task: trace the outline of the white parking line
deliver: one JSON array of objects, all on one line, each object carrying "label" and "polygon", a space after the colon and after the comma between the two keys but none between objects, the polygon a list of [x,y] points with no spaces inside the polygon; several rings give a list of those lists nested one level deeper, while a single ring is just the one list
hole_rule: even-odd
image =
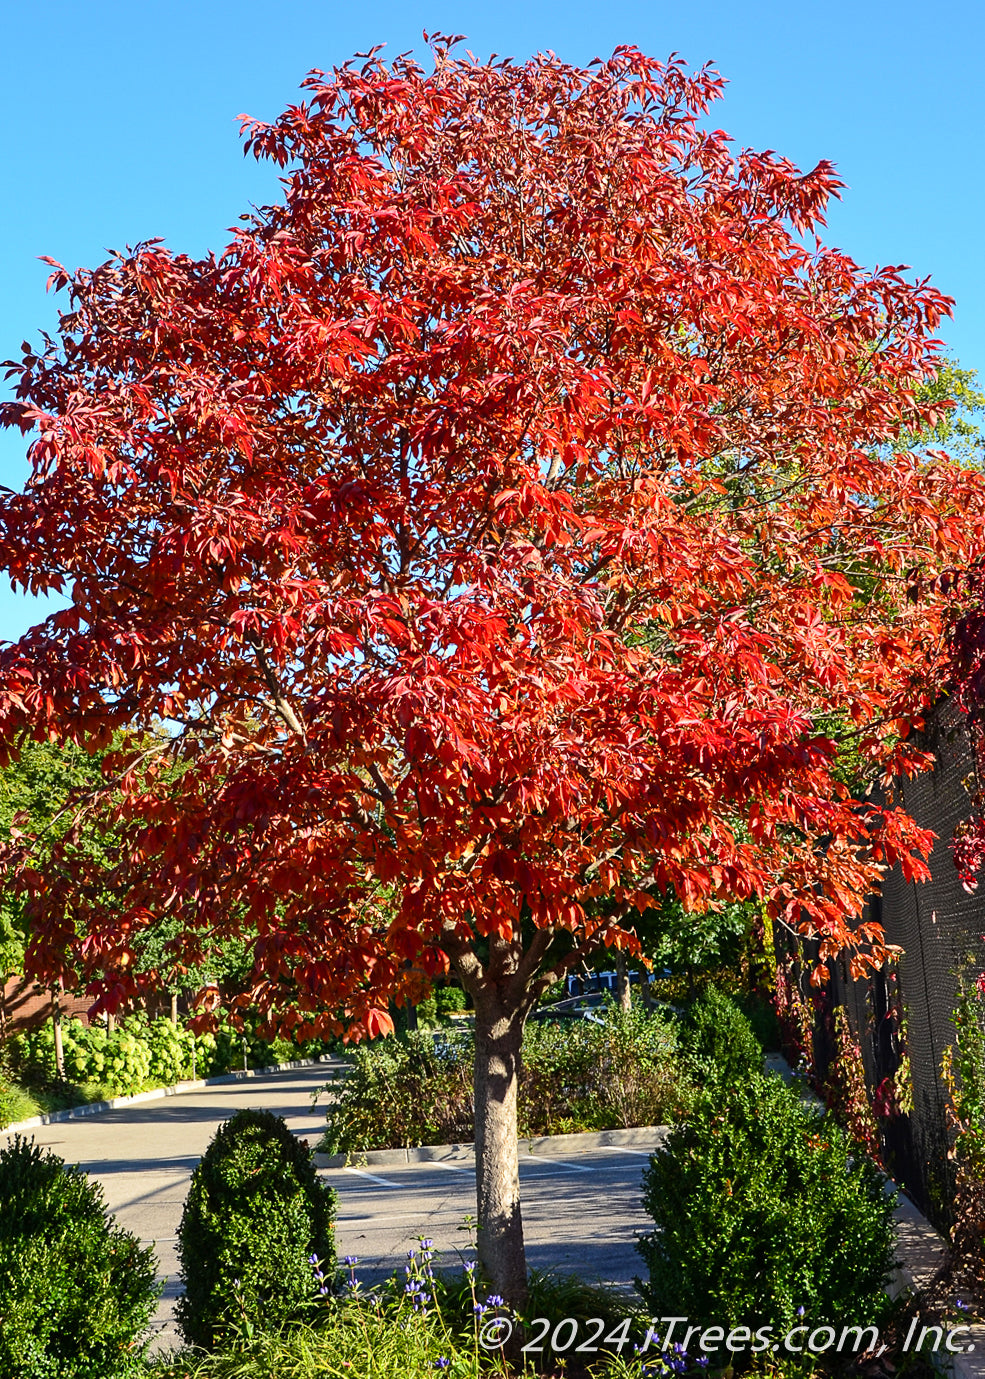
[{"label": "white parking line", "polygon": [[528,1166],[539,1163],[550,1164],[567,1170],[588,1173],[597,1171],[596,1169],[583,1165],[577,1165],[564,1161],[558,1161],[539,1154],[531,1154],[520,1158],[520,1166]]},{"label": "white parking line", "polygon": [[389,1188],[399,1188],[403,1185],[392,1181],[353,1167],[345,1167],[343,1171],[363,1177],[381,1186]]},{"label": "white parking line", "polygon": [[475,1176],[475,1168],[464,1168],[439,1160],[423,1160],[422,1166],[438,1168],[465,1174],[471,1178]]},{"label": "white parking line", "polygon": [[626,1154],[650,1157],[656,1152],[656,1148],[648,1150],[640,1150],[614,1146],[606,1149],[606,1153]]}]

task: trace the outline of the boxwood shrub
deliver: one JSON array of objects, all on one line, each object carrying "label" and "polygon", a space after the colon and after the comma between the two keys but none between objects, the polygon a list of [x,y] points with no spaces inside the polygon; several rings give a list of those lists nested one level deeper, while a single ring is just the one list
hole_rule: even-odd
[{"label": "boxwood shrub", "polygon": [[265,1111],[241,1110],[219,1128],[194,1173],[178,1231],[178,1253],[185,1290],[177,1305],[177,1317],[187,1342],[210,1349],[241,1334],[276,1328],[309,1314],[318,1297],[318,1285],[311,1259],[314,1255],[324,1275],[331,1278],[335,1267],[333,1228],[336,1194],[317,1177],[308,1145],[291,1132],[282,1118]]},{"label": "boxwood shrub", "polygon": [[729,1089],[711,1085],[695,1102],[687,1119],[673,1128],[665,1145],[652,1158],[644,1176],[644,1205],[657,1228],[637,1243],[650,1275],[638,1283],[652,1316],[686,1315],[694,1325],[789,1328],[803,1307],[805,1323],[878,1324],[890,1305],[882,1288],[894,1265],[895,1238],[892,1201],[874,1164],[858,1154],[831,1117],[808,1105],[776,1075],[755,1074]]},{"label": "boxwood shrub", "polygon": [[734,1086],[763,1071],[764,1061],[763,1049],[755,1035],[750,1021],[733,1000],[714,986],[708,986],[684,1013],[681,1023],[681,1046],[695,1066],[695,1072],[702,1083],[710,1079]]},{"label": "boxwood shrub", "polygon": [[141,1247],[137,1238],[107,1219],[102,1188],[77,1168],[67,1168],[59,1156],[18,1135],[0,1153],[0,1375],[26,1379],[114,1379],[141,1372],[140,1361],[147,1344],[142,1339],[158,1297],[152,1249]]}]

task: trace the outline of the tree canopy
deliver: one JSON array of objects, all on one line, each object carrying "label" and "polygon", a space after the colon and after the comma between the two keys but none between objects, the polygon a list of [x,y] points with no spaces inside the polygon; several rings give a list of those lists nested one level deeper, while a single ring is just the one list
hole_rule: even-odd
[{"label": "tree canopy", "polygon": [[33,908],[30,961],[39,973],[77,972],[116,998],[134,983],[133,939],[160,916],[177,917],[193,951],[204,933],[249,931],[255,967],[249,999],[303,1032],[379,1033],[412,973],[455,971],[476,1001],[480,1221],[513,1252],[483,1256],[508,1297],[521,1290],[516,1192],[481,1197],[487,1150],[509,1179],[508,1140],[521,1023],[543,989],[599,943],[634,946],[631,914],[671,891],[686,909],[760,896],[774,922],[819,936],[822,963],[848,946],[855,968],[883,957],[879,928],[856,921],[887,864],[921,877],[931,838],[900,810],[851,797],[824,725],[834,713],[855,725],[859,758],[890,775],[923,761],[905,733],[940,681],[943,594],[931,576],[982,549],[982,476],[940,452],[912,453],[910,439],[945,419],[949,403],[919,390],[938,373],[936,330],[950,300],[895,266],[868,271],[817,238],[840,181],[827,161],[805,174],[777,154],[742,151],[700,123],[723,82],[625,47],[583,71],[549,56],[481,64],[434,37],[430,71],[407,56],[309,75],[301,100],[271,125],[245,120],[246,150],[282,168],[283,199],[245,218],[224,251],[196,260],[151,241],[78,273],[53,265],[52,284],[69,295],[58,333],[10,365],[17,390],[0,420],[32,437],[27,488],[0,496],[0,560],[19,588],[68,591],[72,605],[0,652],[0,735],[8,758],[25,740],[51,737],[97,751],[130,733],[106,758],[121,840],[107,906],[63,868],[43,875],[15,842],[6,861]]}]

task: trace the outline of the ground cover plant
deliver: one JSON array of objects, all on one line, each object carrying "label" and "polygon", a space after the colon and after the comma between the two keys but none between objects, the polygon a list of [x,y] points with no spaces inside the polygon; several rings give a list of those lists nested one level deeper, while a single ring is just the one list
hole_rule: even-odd
[{"label": "ground cover plant", "polygon": [[[147,1367],[154,1379],[397,1379],[429,1379],[445,1373],[453,1379],[477,1379],[484,1375],[550,1375],[560,1379],[664,1379],[724,1372],[697,1344],[663,1343],[665,1332],[651,1330],[651,1318],[623,1291],[590,1286],[575,1275],[531,1273],[527,1306],[519,1317],[478,1283],[474,1260],[459,1271],[438,1268],[429,1240],[411,1253],[406,1266],[383,1284],[367,1289],[358,1280],[358,1260],[347,1258],[341,1287],[332,1291],[317,1265],[312,1265],[323,1291],[318,1313],[306,1323],[279,1330],[243,1328],[225,1348],[205,1354],[186,1352],[160,1357]],[[884,1331],[889,1365],[869,1353],[801,1355],[768,1351],[734,1356],[725,1376],[737,1373],[783,1379],[831,1375],[886,1379],[887,1372],[931,1379],[936,1373],[928,1355],[903,1354],[901,1343],[915,1312],[912,1305],[897,1308]],[[501,1346],[489,1340],[506,1336],[505,1321],[530,1348],[507,1363]]]},{"label": "ground cover plant", "polygon": [[16,1379],[124,1379],[138,1372],[146,1343],[145,1331],[157,1299],[153,1251],[106,1217],[102,1188],[80,1170],[66,1167],[62,1158],[17,1135],[0,1150],[0,1374]]},{"label": "ground cover plant", "polygon": [[[518,1098],[518,1134],[531,1136],[664,1123],[677,1115],[689,1092],[688,1072],[678,1056],[673,1022],[667,1017],[635,1007],[627,1013],[612,1005],[599,1009],[599,1022],[576,1020],[560,1024],[529,1024],[525,1029]],[[336,1074],[327,1087],[331,1094],[322,1148],[329,1153],[452,1142],[471,1142],[474,1138],[472,1037],[466,1030],[435,1036],[424,1032],[362,1045],[353,1052],[350,1067]]]},{"label": "ground cover plant", "polygon": [[41,1108],[38,1102],[6,1072],[0,1067],[0,1129],[40,1114]]},{"label": "ground cover plant", "polygon": [[[518,1317],[479,1280],[477,1261],[471,1257],[456,1269],[440,1268],[431,1240],[423,1239],[410,1251],[406,1265],[383,1283],[367,1288],[359,1281],[357,1259],[347,1258],[334,1287],[316,1260],[311,1261],[312,1276],[319,1289],[319,1304],[304,1323],[286,1327],[265,1325],[232,1327],[225,1346],[208,1354],[184,1353],[159,1359],[149,1369],[160,1379],[289,1379],[393,1379],[397,1376],[434,1376],[436,1372],[461,1377],[500,1373],[554,1371],[557,1357],[548,1345],[523,1357],[512,1367],[503,1362],[506,1346],[488,1341],[494,1333],[505,1338],[511,1325],[523,1340],[525,1322],[537,1317],[570,1319],[578,1335],[598,1333],[614,1339],[596,1348],[596,1358],[633,1350],[635,1340],[646,1336],[646,1323],[621,1290],[589,1285],[575,1275],[531,1271],[526,1312]],[[474,1255],[474,1231],[470,1232],[463,1255]],[[565,1360],[574,1374],[582,1372],[582,1361]],[[561,1342],[562,1353],[574,1344]],[[496,1331],[504,1319],[508,1329]]]},{"label": "ground cover plant", "polygon": [[316,1175],[307,1143],[292,1134],[283,1119],[268,1112],[241,1110],[219,1128],[194,1172],[178,1230],[178,1253],[184,1292],[177,1305],[177,1318],[188,1342],[209,1349],[241,1330],[268,1330],[309,1316],[320,1293],[312,1262],[330,1278],[335,1266],[333,1228],[337,1197]]}]

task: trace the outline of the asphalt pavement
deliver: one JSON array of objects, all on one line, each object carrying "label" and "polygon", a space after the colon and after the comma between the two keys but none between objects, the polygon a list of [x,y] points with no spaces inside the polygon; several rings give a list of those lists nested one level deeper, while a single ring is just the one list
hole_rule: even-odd
[{"label": "asphalt pavement", "polygon": [[[179,1345],[172,1312],[181,1287],[177,1276],[176,1234],[192,1171],[219,1125],[240,1108],[264,1108],[283,1116],[291,1130],[316,1144],[324,1126],[324,1100],[312,1111],[311,1095],[327,1081],[328,1064],[253,1077],[36,1128],[28,1133],[71,1163],[77,1163],[104,1185],[109,1212],[146,1243],[154,1243],[165,1288],[155,1319],[155,1349]],[[588,1280],[630,1287],[641,1263],[634,1247],[636,1234],[649,1226],[640,1202],[640,1177],[648,1156],[647,1148],[574,1149],[568,1144],[561,1153],[541,1146],[520,1156],[521,1193],[528,1261],[533,1268],[577,1272]],[[338,1190],[340,1201],[336,1235],[338,1257],[356,1256],[358,1276],[370,1283],[401,1265],[420,1237],[432,1238],[443,1266],[469,1256],[465,1219],[475,1213],[474,1168],[467,1160],[377,1168],[356,1166],[322,1171],[321,1175]]]},{"label": "asphalt pavement", "polygon": [[[642,1263],[635,1249],[636,1233],[650,1226],[640,1204],[641,1174],[650,1152],[642,1149],[603,1148],[574,1151],[568,1146],[562,1152],[549,1147],[520,1154],[521,1201],[528,1266],[577,1273],[590,1282],[605,1282],[629,1288]],[[473,1256],[466,1220],[476,1214],[474,1164],[468,1160],[442,1161],[393,1167],[354,1167],[322,1171],[321,1175],[338,1190],[340,1201],[337,1235],[338,1256],[357,1256],[356,1275],[370,1283],[389,1273],[423,1237],[433,1239],[440,1266],[449,1268]]]}]

